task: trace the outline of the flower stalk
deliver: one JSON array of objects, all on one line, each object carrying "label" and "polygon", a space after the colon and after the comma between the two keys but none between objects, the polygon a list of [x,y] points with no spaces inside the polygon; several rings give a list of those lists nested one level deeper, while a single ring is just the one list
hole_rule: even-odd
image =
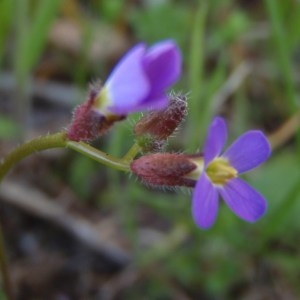
[{"label": "flower stalk", "polygon": [[123,157],[122,159],[127,162],[129,163],[133,161],[133,160],[136,156],[141,150],[141,149],[138,143],[134,143],[133,145]]},{"label": "flower stalk", "polygon": [[122,171],[130,171],[130,169],[129,165],[125,159],[120,159],[112,156],[93,147],[88,144],[81,142],[67,141],[66,146],[66,147],[74,150],[100,163],[109,167]]},{"label": "flower stalk", "polygon": [[45,150],[53,148],[61,148],[66,146],[66,137],[64,132],[60,132],[55,134],[44,136],[39,137],[23,144],[16,148],[7,155],[4,158],[0,163],[0,182],[3,178],[14,165],[26,157],[34,153]]},{"label": "flower stalk", "polygon": [[15,164],[30,155],[41,151],[53,148],[69,148],[82,154],[102,164],[115,169],[126,172],[130,170],[129,164],[134,158],[138,153],[140,149],[138,145],[134,144],[124,157],[120,159],[112,156],[93,147],[88,144],[83,142],[79,142],[71,141],[67,138],[65,132],[61,132],[55,134],[44,136],[39,137],[23,144],[11,151],[8,155],[4,157],[0,163],[0,182],[3,178]]}]

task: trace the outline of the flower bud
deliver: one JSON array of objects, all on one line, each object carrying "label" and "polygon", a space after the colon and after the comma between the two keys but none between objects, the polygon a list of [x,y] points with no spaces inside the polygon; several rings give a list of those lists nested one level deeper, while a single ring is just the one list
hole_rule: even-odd
[{"label": "flower bud", "polygon": [[157,153],[143,156],[135,160],[131,164],[131,171],[141,179],[143,183],[152,186],[181,186],[194,187],[196,181],[188,177],[189,174],[197,168],[197,164],[191,160],[189,155],[172,153]]},{"label": "flower bud", "polygon": [[101,88],[98,84],[98,86],[95,85],[90,87],[89,95],[87,99],[84,103],[80,105],[75,108],[72,121],[67,131],[67,135],[68,139],[75,141],[82,141],[89,142],[106,133],[114,123],[114,122],[122,120],[126,117],[125,116],[115,115],[112,114],[108,115],[104,115],[94,109],[94,107],[96,96]]},{"label": "flower bud", "polygon": [[172,134],[182,121],[187,114],[187,100],[185,95],[181,95],[169,94],[169,102],[168,106],[164,109],[159,111],[151,111],[147,113],[135,124],[134,131],[135,135],[138,137],[145,135],[150,135],[154,139],[161,140],[165,140]]}]

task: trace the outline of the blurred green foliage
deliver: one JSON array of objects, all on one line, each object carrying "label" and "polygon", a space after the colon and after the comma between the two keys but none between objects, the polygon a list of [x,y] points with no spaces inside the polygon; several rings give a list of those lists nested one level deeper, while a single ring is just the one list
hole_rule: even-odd
[{"label": "blurred green foliage", "polygon": [[5,44],[6,39],[10,32],[10,26],[12,21],[13,5],[13,1],[8,0],[4,0],[0,2],[0,65],[1,67],[3,56],[3,55]]},{"label": "blurred green foliage", "polygon": [[19,127],[11,118],[8,118],[2,115],[0,115],[0,138],[3,139],[11,139],[17,136],[18,135]]},{"label": "blurred green foliage", "polygon": [[155,5],[153,4],[143,8],[137,8],[130,13],[129,18],[130,23],[135,29],[136,38],[142,41],[146,41],[150,44],[163,39],[168,39],[172,38],[176,40],[180,46],[182,48],[187,41],[188,32],[190,27],[191,19],[190,11],[186,5],[182,4],[175,4],[170,1],[167,1],[160,5]]},{"label": "blurred green foliage", "polygon": [[43,0],[33,3],[28,0],[20,1],[14,1],[16,15],[17,27],[17,42],[15,52],[16,72],[19,78],[23,80],[26,75],[27,77],[30,71],[31,71],[41,55],[46,43],[48,34],[49,28],[56,16],[61,1],[57,0]]},{"label": "blurred green foliage", "polygon": [[81,155],[76,155],[76,158],[72,162],[68,170],[68,181],[72,189],[78,194],[80,198],[84,200],[88,198],[91,193],[91,188],[92,184],[91,183],[92,179],[95,174],[97,166],[93,161]]},{"label": "blurred green foliage", "polygon": [[[299,166],[300,150],[297,134],[299,130],[295,127],[292,139],[275,150],[270,160],[257,170],[247,176],[247,180],[268,199],[269,211],[263,219],[255,224],[248,224],[236,218],[228,208],[222,205],[217,223],[210,231],[201,231],[192,223],[190,208],[190,194],[184,190],[168,191],[154,191],[143,186],[138,182],[111,169],[101,173],[107,183],[106,188],[97,191],[99,209],[108,209],[117,215],[130,241],[137,268],[143,273],[142,282],[126,291],[128,299],[142,299],[146,293],[149,299],[173,299],[174,283],[193,299],[240,299],[263,286],[273,291],[266,299],[281,298],[275,286],[279,285],[296,299],[300,297],[299,279],[300,261],[299,235],[300,231],[300,170]],[[189,116],[176,137],[171,139],[169,148],[194,153],[203,143],[207,127],[213,114],[222,114],[228,119],[232,133],[230,139],[235,138],[237,133],[254,127],[261,128],[270,133],[299,111],[299,74],[300,2],[295,0],[236,1],[174,1],[145,1],[145,5],[133,5],[131,1],[90,1],[88,8],[102,21],[119,28],[120,24],[126,24],[130,41],[144,41],[150,44],[165,38],[174,38],[182,48],[184,60],[184,73],[177,89],[189,93]],[[28,1],[1,0],[0,5],[0,59],[4,52],[5,42],[13,24],[18,28],[14,60],[16,76],[22,78],[29,76],[42,54],[46,41],[46,34],[59,10],[60,0],[36,1],[33,11]],[[90,191],[90,183],[103,167],[75,155],[66,182],[84,200],[96,191]],[[102,148],[112,154],[120,156],[128,150],[133,139],[130,121],[126,123],[118,124],[109,135],[103,138]],[[145,250],[138,247],[138,237],[143,226],[151,226],[150,221],[145,225],[143,221],[146,212],[152,213],[153,230],[168,232],[163,239]],[[228,94],[220,105],[216,105],[215,100],[230,77],[242,63],[250,63],[251,69],[239,85]],[[5,138],[14,133],[15,125],[1,116],[0,125],[0,137]],[[81,75],[80,57],[74,64],[74,72],[80,72],[73,78],[86,78]],[[184,227],[184,235],[176,235],[177,229]],[[14,18],[12,14],[12,3],[16,4]],[[103,78],[108,74],[94,74]],[[156,247],[161,243],[165,248]],[[161,220],[163,224],[155,227]]]}]

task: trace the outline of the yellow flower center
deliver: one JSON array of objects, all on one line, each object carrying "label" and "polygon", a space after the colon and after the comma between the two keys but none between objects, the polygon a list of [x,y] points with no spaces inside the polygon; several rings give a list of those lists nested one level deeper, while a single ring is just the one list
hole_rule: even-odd
[{"label": "yellow flower center", "polygon": [[219,157],[215,159],[207,166],[206,172],[212,182],[213,183],[219,185],[223,185],[227,183],[230,179],[237,177],[238,173],[236,169],[231,166],[227,160],[221,157]]}]

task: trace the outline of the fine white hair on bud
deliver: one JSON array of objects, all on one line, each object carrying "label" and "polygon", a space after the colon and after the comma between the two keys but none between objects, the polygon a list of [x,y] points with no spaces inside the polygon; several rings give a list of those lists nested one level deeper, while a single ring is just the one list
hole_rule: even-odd
[{"label": "fine white hair on bud", "polygon": [[152,186],[166,186],[170,187],[179,186],[194,187],[196,181],[192,178],[188,178],[187,175],[197,168],[197,164],[194,163],[190,156],[185,154],[169,153],[157,153],[153,154],[145,155],[137,159],[132,162],[130,167],[132,172],[140,178],[143,182],[145,184]]},{"label": "fine white hair on bud", "polygon": [[176,129],[183,120],[187,114],[187,97],[182,94],[175,94],[174,92],[168,95],[169,101],[169,105],[165,109],[157,111],[152,111],[145,113],[142,117],[136,124],[134,128],[134,132],[136,136],[141,136],[147,134],[151,136],[155,139],[164,140],[168,138]]}]

